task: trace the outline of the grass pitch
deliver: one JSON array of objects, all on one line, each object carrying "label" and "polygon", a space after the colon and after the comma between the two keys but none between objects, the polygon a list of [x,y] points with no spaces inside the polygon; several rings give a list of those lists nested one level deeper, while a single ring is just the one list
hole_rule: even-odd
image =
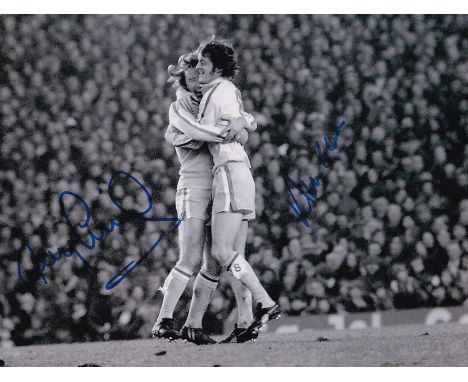
[{"label": "grass pitch", "polygon": [[149,366],[153,367],[182,366],[382,366],[468,366],[468,325],[452,324],[440,324],[432,326],[412,325],[360,330],[348,330],[306,331],[290,334],[261,334],[257,341],[244,344],[222,344],[207,346],[199,346],[189,343],[150,339],[140,340],[30,346],[7,349],[0,349],[0,359],[4,361],[6,366],[76,366],[93,364],[101,366]]}]

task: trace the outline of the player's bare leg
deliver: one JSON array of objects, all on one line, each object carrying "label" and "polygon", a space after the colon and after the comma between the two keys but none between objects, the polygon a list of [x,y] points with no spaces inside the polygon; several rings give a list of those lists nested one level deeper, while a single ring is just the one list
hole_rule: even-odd
[{"label": "player's bare leg", "polygon": [[191,277],[200,264],[205,240],[205,221],[201,219],[193,217],[182,222],[179,229],[179,249],[180,257],[178,261],[167,277],[161,290],[164,296],[160,312],[152,331],[154,337],[175,339],[181,336],[173,327],[173,312]]}]

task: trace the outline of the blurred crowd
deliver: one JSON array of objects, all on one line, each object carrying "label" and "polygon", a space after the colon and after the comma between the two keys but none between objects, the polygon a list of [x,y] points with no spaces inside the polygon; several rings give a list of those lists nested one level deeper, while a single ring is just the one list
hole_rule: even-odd
[{"label": "blurred crowd", "polygon": [[[144,254],[168,224],[121,219],[121,226],[98,243],[93,251],[77,246],[89,265],[76,258],[63,258],[45,270],[47,284],[39,277],[39,260],[59,247],[87,238],[64,222],[58,194],[68,189],[82,196],[92,209],[91,227],[97,231],[120,214],[106,192],[111,173],[123,169],[142,181],[152,195],[154,216],[175,216],[174,200],[179,165],[173,148],[164,141],[168,108],[176,94],[166,82],[168,65],[212,35],[230,39],[239,53],[241,70],[235,81],[242,93],[245,109],[254,115],[260,128],[250,135],[246,148],[251,160],[256,186],[257,219],[250,225],[246,253],[268,291],[288,315],[319,314],[466,304],[468,295],[468,17],[463,15],[424,16],[420,15],[274,15],[4,16],[0,17],[0,276],[0,342],[1,346],[148,337],[162,301],[159,289],[177,258],[177,235],[168,235],[133,273],[109,292],[103,285],[132,259]],[[341,120],[347,121],[335,151],[326,154],[330,167],[320,187],[306,227],[289,207],[284,175],[296,181],[321,173],[314,142],[332,134]],[[224,320],[236,314],[234,294],[222,280],[204,320],[209,331],[219,334]],[[129,208],[144,210],[148,203],[144,195],[123,179],[114,188],[115,197]],[[188,287],[177,309],[176,322],[183,323],[191,294]],[[83,220],[83,207],[69,198],[65,207],[77,222]],[[31,257],[25,249],[28,244],[37,254]],[[298,193],[297,198],[307,208],[307,201]]]}]

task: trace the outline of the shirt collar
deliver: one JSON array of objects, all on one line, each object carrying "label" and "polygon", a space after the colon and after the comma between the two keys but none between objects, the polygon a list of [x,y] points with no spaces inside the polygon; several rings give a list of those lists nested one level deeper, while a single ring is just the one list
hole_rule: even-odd
[{"label": "shirt collar", "polygon": [[209,90],[218,84],[229,80],[225,79],[227,78],[221,77],[214,80],[207,84],[202,84],[201,87],[202,93],[204,94]]},{"label": "shirt collar", "polygon": [[181,87],[179,87],[176,91],[176,97],[179,101],[179,99],[187,96],[189,96],[193,93],[191,93]]}]

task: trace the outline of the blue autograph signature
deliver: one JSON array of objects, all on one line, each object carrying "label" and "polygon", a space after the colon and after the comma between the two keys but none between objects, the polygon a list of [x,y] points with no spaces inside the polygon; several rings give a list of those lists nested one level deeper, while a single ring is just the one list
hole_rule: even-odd
[{"label": "blue autograph signature", "polygon": [[[323,174],[321,171],[317,177],[309,176],[309,185],[302,179],[298,182],[296,182],[287,176],[283,176],[288,193],[288,204],[297,218],[299,218],[306,227],[310,226],[308,217],[310,214],[317,197],[317,188],[321,185],[321,181]],[[338,141],[341,131],[345,126],[345,122],[341,121],[335,130],[335,133],[331,144],[328,137],[324,135],[323,139],[325,147],[322,154],[321,146],[319,141],[315,141],[315,147],[320,163],[325,169],[329,169],[331,166],[324,158],[325,152],[332,152],[336,150],[338,145]],[[307,210],[304,209],[301,203],[299,203],[293,192],[294,188],[303,196],[307,203]]]},{"label": "blue autograph signature", "polygon": [[[140,265],[143,260],[156,248],[166,235],[176,231],[182,221],[176,217],[153,218],[146,215],[152,210],[153,204],[150,194],[143,184],[135,177],[123,171],[118,171],[112,175],[108,183],[108,193],[114,205],[119,209],[121,214],[128,217],[144,221],[157,222],[171,222],[176,223],[166,232],[162,232],[152,245],[137,261],[132,260],[105,284],[105,290],[111,290],[122,281]],[[91,217],[91,210],[86,201],[80,196],[70,191],[63,191],[59,196],[59,202],[66,222],[74,231],[76,235],[76,230],[84,230],[85,234],[89,236],[89,242],[85,242],[80,237],[79,244],[90,250],[94,249],[97,241],[103,240],[105,236],[111,234],[115,228],[120,226],[120,221],[113,219],[109,219],[109,228],[101,229],[98,235],[89,228]],[[144,191],[148,201],[148,207],[143,211],[126,210],[119,202],[114,195],[113,189],[115,180],[120,177],[126,177],[136,183],[140,189]],[[48,284],[44,273],[47,268],[51,268],[63,257],[68,258],[76,256],[85,264],[92,269],[91,266],[78,250],[71,240],[67,240],[67,244],[68,248],[73,248],[72,252],[63,247],[58,247],[55,252],[48,250],[45,258],[41,260],[39,270],[41,278],[44,284]],[[64,201],[65,197],[71,197],[81,204],[85,212],[85,217],[84,222],[72,223],[68,213],[65,209]],[[21,259],[18,259],[17,265],[18,275],[21,280],[25,281],[21,267]],[[26,248],[33,259],[37,255],[28,243]]]}]

